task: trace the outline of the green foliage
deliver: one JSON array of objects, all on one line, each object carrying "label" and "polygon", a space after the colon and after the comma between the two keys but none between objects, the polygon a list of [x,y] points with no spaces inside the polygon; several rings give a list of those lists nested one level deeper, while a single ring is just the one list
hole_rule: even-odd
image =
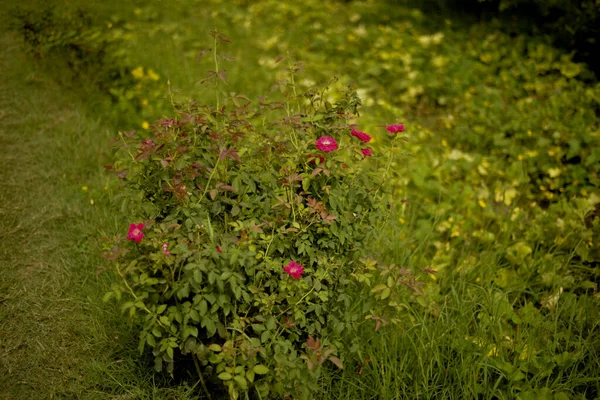
[{"label": "green foliage", "polygon": [[[542,32],[551,36],[555,45],[569,51],[576,51],[579,60],[588,62],[597,74],[600,66],[595,58],[595,49],[600,39],[600,8],[597,0],[476,0],[484,5],[495,7],[497,16],[511,17],[518,21],[512,28],[525,33],[532,33]],[[459,7],[465,7],[461,2]],[[472,1],[473,6],[477,5]]]},{"label": "green foliage", "polygon": [[[288,61],[288,79],[277,81],[270,96],[254,102],[242,94],[222,92],[219,85],[228,81],[221,64],[227,58],[216,52],[220,45],[231,40],[214,31],[213,57],[215,65],[204,80],[206,85],[215,87],[215,106],[196,103],[176,104],[177,118],[156,121],[150,139],[133,131],[120,134],[116,142],[124,151],[113,168],[125,181],[125,190],[118,196],[129,219],[144,221],[143,227],[131,224],[128,240],[123,237],[108,254],[122,280],[105,298],[127,296],[122,309],[141,325],[140,352],[149,345],[155,357],[158,371],[164,366],[172,373],[177,353],[193,356],[202,381],[202,369],[221,380],[232,399],[252,388],[263,397],[289,394],[308,398],[315,389],[322,364],[326,361],[342,369],[342,360],[359,351],[356,340],[341,341],[356,332],[359,326],[373,320],[376,329],[397,317],[403,302],[415,296],[399,285],[405,281],[417,293],[420,285],[406,268],[380,267],[368,258],[374,234],[386,224],[385,184],[391,179],[390,162],[405,137],[400,133],[388,133],[386,153],[367,157],[362,150],[370,139],[351,132],[360,101],[353,88],[347,88],[340,100],[332,105],[326,98],[327,86],[298,94],[294,81],[302,65]],[[303,268],[298,274],[285,270],[299,263]]]},{"label": "green foliage", "polygon": [[135,64],[130,54],[123,50],[123,43],[129,38],[132,27],[123,18],[115,17],[99,22],[92,17],[92,13],[83,8],[69,9],[61,9],[51,3],[33,8],[24,6],[12,9],[13,18],[11,24],[14,30],[22,34],[28,54],[36,60],[61,71],[57,78],[63,85],[79,87],[83,84],[90,86],[93,91],[100,91],[110,95],[111,101],[105,112],[109,113],[115,124],[123,124],[147,127],[147,121],[157,117],[163,105],[155,99],[163,94],[163,89],[159,83],[160,77],[153,69]]},{"label": "green foliage", "polygon": [[[423,121],[410,127],[411,140],[401,148],[412,156],[388,159],[391,178],[382,177],[390,193],[375,200],[392,203],[382,223],[361,242],[357,254],[375,254],[379,265],[358,255],[334,256],[362,267],[352,275],[358,328],[332,329],[326,312],[323,325],[316,313],[316,304],[328,311],[337,304],[331,300],[331,280],[321,279],[322,291],[313,290],[296,308],[309,311],[306,323],[291,316],[275,321],[282,334],[273,335],[266,320],[253,323],[266,329],[256,333],[251,325],[245,332],[270,352],[277,340],[292,341],[291,335],[318,322],[329,334],[305,333],[294,343],[297,371],[277,370],[277,360],[232,353],[243,335],[234,333],[228,338],[206,337],[206,327],[198,326],[199,341],[188,328],[187,338],[205,343],[207,354],[222,357],[218,364],[197,365],[206,376],[240,389],[238,360],[259,386],[274,377],[309,376],[312,398],[408,398],[592,398],[600,391],[597,324],[600,308],[598,289],[598,131],[599,87],[587,67],[550,45],[549,38],[521,35],[500,21],[472,24],[456,19],[442,21],[425,12],[377,1],[336,2],[210,1],[201,4],[174,0],[167,8],[157,3],[107,5],[116,16],[98,23],[103,35],[110,35],[106,21],[123,21],[116,26],[127,39],[114,42],[120,65],[141,85],[152,84],[148,66],[170,79],[172,98],[189,97],[199,100],[195,106],[182,101],[178,116],[134,135],[123,134],[132,155],[122,152],[116,170],[134,185],[126,195],[119,194],[130,222],[145,222],[145,236],[138,246],[122,239],[115,251],[128,250],[118,268],[138,296],[171,268],[190,282],[189,297],[171,287],[128,305],[143,305],[152,311],[154,296],[171,296],[160,316],[166,316],[169,328],[154,324],[161,335],[141,342],[165,358],[171,347],[176,368],[190,358],[182,353],[184,304],[194,308],[192,276],[184,268],[188,259],[207,258],[218,273],[213,284],[202,270],[202,283],[217,295],[215,305],[206,300],[207,313],[217,319],[225,316],[218,299],[220,274],[243,268],[229,259],[240,242],[246,252],[255,251],[243,261],[258,271],[261,264],[273,267],[263,280],[288,293],[292,302],[273,296],[273,308],[294,305],[318,269],[307,252],[297,257],[292,251],[302,245],[323,255],[318,240],[333,241],[332,226],[319,219],[321,231],[295,245],[294,232],[272,232],[276,215],[306,224],[307,200],[300,205],[289,201],[283,183],[285,162],[280,162],[275,179],[246,194],[228,190],[232,176],[241,172],[247,182],[265,182],[263,172],[273,171],[263,156],[250,158],[267,169],[243,167],[227,156],[214,168],[219,152],[207,148],[200,158],[188,148],[196,127],[206,126],[228,138],[229,121],[248,121],[243,138],[274,136],[273,121],[279,121],[280,140],[273,143],[292,149],[290,121],[280,120],[301,111],[309,146],[331,126],[326,106],[311,112],[309,99],[290,95],[291,82],[274,85],[288,94],[280,110],[276,92],[232,116],[249,101],[233,92],[255,99],[269,89],[267,75],[290,81],[289,71],[276,62],[278,55],[292,53],[310,66],[293,80],[297,93],[317,92],[333,106],[346,98],[345,85],[331,85],[326,93],[317,84],[335,73],[342,82],[360,81],[357,92],[364,105],[360,129],[373,134],[373,157],[362,160],[359,152],[330,152],[318,176],[307,175],[321,166],[318,157],[302,158],[292,171],[317,183],[340,162],[382,175],[388,165],[375,158],[391,150],[389,138],[377,125],[402,119]],[[227,28],[234,42],[245,43],[228,55],[244,62],[235,64],[218,57],[219,69],[198,91],[196,65],[202,33],[214,26]],[[254,199],[260,187],[280,192],[261,199],[261,205],[282,204],[267,211],[243,205],[243,196]],[[226,142],[244,162],[258,149],[255,142]],[[281,270],[292,259],[304,265],[303,279],[295,280]],[[212,83],[223,78],[227,93],[219,92],[219,106],[202,106],[213,94]],[[114,108],[132,127],[154,119]],[[345,214],[332,212],[333,203],[310,182],[311,193],[320,193],[324,208],[339,221]],[[123,302],[134,299],[120,277],[112,296],[121,293]],[[150,313],[136,307],[134,314],[141,326],[153,324]],[[186,171],[186,163],[198,157],[215,175],[206,170]],[[139,371],[149,381],[167,374],[153,374],[142,367]],[[173,214],[179,227],[160,227]],[[139,144],[148,140],[166,145],[164,149]],[[343,360],[344,369],[339,372],[330,356]],[[274,246],[275,240],[291,244],[281,252]],[[171,157],[176,164],[165,168],[157,163]],[[149,108],[165,109],[148,95]],[[261,225],[252,216],[271,219],[271,225]],[[224,291],[232,297],[229,279],[225,274]],[[183,214],[196,201],[203,208]],[[316,297],[317,291],[329,294],[327,302]],[[204,247],[191,238],[198,230]],[[102,185],[85,194],[104,193]],[[158,140],[153,134],[164,131],[169,134]],[[331,251],[346,252],[337,242]],[[267,311],[263,302],[251,309]],[[262,334],[277,336],[262,343]],[[127,271],[129,261],[143,257]],[[150,205],[156,200],[166,211]],[[198,62],[213,58],[207,52]],[[196,199],[181,190],[180,182]],[[401,322],[382,329],[386,322]],[[189,114],[205,122],[190,121]],[[234,310],[224,320],[231,323]],[[397,291],[398,283],[409,290]],[[167,172],[158,182],[159,171]]]}]

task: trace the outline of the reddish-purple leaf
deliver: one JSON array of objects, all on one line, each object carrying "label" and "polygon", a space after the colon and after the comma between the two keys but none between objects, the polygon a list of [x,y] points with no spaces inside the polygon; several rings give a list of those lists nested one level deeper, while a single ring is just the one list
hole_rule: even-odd
[{"label": "reddish-purple leaf", "polygon": [[211,50],[209,49],[204,49],[202,50],[201,50],[196,59],[197,63],[201,57],[209,51]]},{"label": "reddish-purple leaf", "polygon": [[216,188],[222,190],[231,192],[235,192],[236,191],[235,188],[229,185],[223,184],[224,183],[220,183],[216,185]]}]

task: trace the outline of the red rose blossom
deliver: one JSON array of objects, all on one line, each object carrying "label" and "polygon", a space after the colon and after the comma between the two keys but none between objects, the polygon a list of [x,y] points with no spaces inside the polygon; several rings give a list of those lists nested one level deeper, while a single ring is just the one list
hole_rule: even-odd
[{"label": "red rose blossom", "polygon": [[397,133],[402,132],[405,130],[404,124],[392,124],[387,126],[386,125],[386,129],[389,133],[393,134]]},{"label": "red rose blossom", "polygon": [[292,278],[297,279],[301,278],[301,276],[304,272],[304,269],[302,265],[297,263],[294,261],[290,261],[287,265],[283,267],[284,271],[292,277]]},{"label": "red rose blossom", "polygon": [[145,224],[142,223],[138,224],[130,224],[129,230],[128,233],[128,238],[129,240],[133,240],[137,243],[140,243],[144,236],[142,229],[144,229],[144,225]]},{"label": "red rose blossom", "polygon": [[361,140],[362,142],[367,143],[372,140],[371,136],[363,132],[354,129],[351,131],[351,135]]},{"label": "red rose blossom", "polygon": [[321,136],[316,142],[316,146],[318,149],[327,153],[338,149],[338,147],[337,143],[335,139],[329,136]]},{"label": "red rose blossom", "polygon": [[372,150],[365,148],[366,149],[361,149],[362,155],[363,153],[363,158],[365,158],[371,156],[372,156]]}]

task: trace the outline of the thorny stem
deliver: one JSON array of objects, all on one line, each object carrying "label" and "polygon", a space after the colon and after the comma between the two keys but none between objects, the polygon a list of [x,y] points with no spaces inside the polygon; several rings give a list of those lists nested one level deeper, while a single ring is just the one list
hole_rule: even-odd
[{"label": "thorny stem", "polygon": [[[129,292],[134,298],[137,302],[138,301],[138,297],[128,283],[125,277],[119,268],[119,264],[117,262],[115,265],[118,274],[122,279],[125,285]],[[141,303],[143,307],[137,307],[143,310],[149,314],[153,313],[147,308],[145,304]],[[165,328],[168,328],[161,321],[157,319],[158,324]]]},{"label": "thorny stem", "polygon": [[211,398],[210,392],[208,390],[205,383],[199,366],[198,361],[196,354],[193,353],[192,355],[194,363],[200,382],[207,397],[210,400]]},{"label": "thorny stem", "polygon": [[271,235],[271,239],[268,244],[266,249],[265,250],[264,254],[264,258],[266,258],[268,254],[269,249],[275,237],[275,233],[274,235],[275,230],[275,226],[274,225],[272,231]]},{"label": "thorny stem", "polygon": [[[289,60],[288,63],[288,69],[290,73],[290,79],[293,95],[296,102],[297,107],[297,111],[300,112],[300,106],[297,98],[297,94],[296,90],[293,66]],[[292,125],[291,129],[292,135],[291,134],[292,143],[298,152],[299,148],[297,140],[295,128]],[[287,114],[290,119],[292,114],[290,107],[290,104],[286,102],[286,110]],[[289,59],[289,53],[288,55],[288,61]]]},{"label": "thorny stem", "polygon": [[135,158],[132,154],[127,143],[126,143],[124,138],[122,132],[119,132],[119,135],[124,144],[127,151],[130,156],[135,163]]},{"label": "thorny stem", "polygon": [[215,164],[215,165],[212,170],[208,180],[204,191],[200,199],[201,200],[203,199],[207,192],[211,181],[219,164],[220,160],[220,155],[219,155]]},{"label": "thorny stem", "polygon": [[396,140],[395,139],[392,143],[392,147],[389,154],[388,160],[385,171],[384,172],[382,182],[377,188],[374,194],[374,198],[376,196],[385,182],[388,176],[388,175],[391,165],[394,153]]},{"label": "thorny stem", "polygon": [[293,194],[291,190],[288,190],[290,189],[286,187],[286,194],[292,210],[293,218],[293,222],[296,222],[296,217],[294,205],[294,199],[292,198]]},{"label": "thorny stem", "polygon": [[217,55],[217,51],[218,41],[217,34],[215,31],[214,40],[213,53],[213,57],[215,65],[215,91],[217,110],[218,111],[220,107],[219,97],[218,90],[218,83],[219,65]]},{"label": "thorny stem", "polygon": [[[117,263],[116,262],[115,266],[118,274],[122,279],[126,287],[130,293],[134,298],[137,302],[138,298],[138,297],[132,289],[130,285],[128,283],[125,277],[119,268],[119,264]],[[146,311],[150,312],[148,311],[146,307]]]}]

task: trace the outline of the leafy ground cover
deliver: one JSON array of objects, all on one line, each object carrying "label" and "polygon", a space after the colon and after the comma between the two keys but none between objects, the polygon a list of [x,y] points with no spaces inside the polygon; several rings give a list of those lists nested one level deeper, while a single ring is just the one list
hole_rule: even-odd
[{"label": "leafy ground cover", "polygon": [[[344,83],[355,82],[364,104],[360,129],[373,134],[377,152],[379,123],[405,120],[411,139],[405,150],[409,157],[391,164],[398,174],[393,224],[373,246],[382,260],[427,275],[427,284],[397,320],[375,332],[375,321],[361,333],[361,355],[341,372],[324,373],[314,398],[596,398],[600,392],[598,264],[600,258],[598,204],[600,86],[586,68],[548,45],[547,39],[504,35],[502,25],[433,18],[413,9],[376,2],[204,2],[200,5],[179,1],[167,8],[145,3],[122,6],[88,4],[79,11],[93,16],[84,26],[73,21],[73,8],[57,7],[56,21],[37,24],[43,40],[37,50],[44,73],[7,52],[2,70],[13,71],[3,98],[3,139],[17,150],[5,153],[5,163],[24,167],[3,168],[3,182],[14,182],[14,190],[4,192],[3,205],[3,257],[7,279],[3,280],[2,347],[8,398],[29,398],[34,391],[48,397],[108,398],[118,394],[131,398],[195,396],[150,369],[136,354],[137,338],[118,311],[99,301],[109,276],[95,277],[97,236],[127,231],[123,221],[114,216],[104,187],[112,187],[98,168],[107,157],[108,127],[145,129],[158,117],[171,115],[169,98],[207,99],[214,94],[199,83],[208,61],[197,55],[210,46],[207,32],[216,26],[234,42],[225,50],[236,60],[227,64],[227,90],[254,98],[268,92],[276,79],[286,79],[275,59],[289,54],[306,65],[297,85],[306,90],[335,76]],[[76,81],[87,80],[86,105],[81,94],[59,95],[74,81],[64,75],[60,85],[43,78],[59,65],[74,72]],[[85,66],[86,54],[85,50],[111,64],[108,81]],[[23,277],[41,259],[53,268]],[[34,140],[24,143],[13,137],[19,128]],[[56,366],[55,354],[77,373]],[[57,186],[34,185],[50,179],[63,182]],[[13,114],[16,108],[32,110],[30,115]],[[48,334],[37,337],[28,333],[46,329]],[[94,357],[104,345],[106,359]],[[342,95],[334,90],[328,92],[333,101]],[[30,251],[12,252],[17,243]],[[13,161],[7,154],[23,154]],[[27,365],[43,366],[29,371]]]}]

